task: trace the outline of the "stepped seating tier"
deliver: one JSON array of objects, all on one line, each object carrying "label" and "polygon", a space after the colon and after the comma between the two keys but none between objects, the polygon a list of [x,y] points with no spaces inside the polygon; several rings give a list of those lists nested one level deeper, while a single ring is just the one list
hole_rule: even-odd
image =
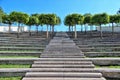
[{"label": "stepped seating tier", "polygon": [[[26,73],[22,80],[105,80],[105,78],[103,78],[102,74],[94,69],[94,65],[93,65],[91,60],[87,59],[86,60],[84,55],[76,44],[70,39],[66,33],[62,32],[57,32],[55,36],[46,47],[43,52],[42,52],[40,57],[39,60],[34,61],[31,67],[31,69],[32,69],[35,71],[30,71]],[[36,70],[33,69],[38,69]]]}]

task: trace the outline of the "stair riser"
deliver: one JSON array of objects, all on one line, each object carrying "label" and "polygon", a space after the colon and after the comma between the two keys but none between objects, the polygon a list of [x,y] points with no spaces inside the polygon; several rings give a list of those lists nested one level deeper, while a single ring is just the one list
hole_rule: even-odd
[{"label": "stair riser", "polygon": [[87,77],[92,78],[101,78],[102,76],[102,75],[98,73],[94,74],[90,75],[92,74],[86,75],[88,74],[42,74],[44,73],[40,74],[28,74],[30,73],[26,74],[26,77],[65,77],[78,78],[89,78]]},{"label": "stair riser", "polygon": [[26,77],[21,80],[106,80],[103,78],[57,78],[59,77],[53,78],[42,78],[38,77],[40,78],[30,77],[31,78]]}]

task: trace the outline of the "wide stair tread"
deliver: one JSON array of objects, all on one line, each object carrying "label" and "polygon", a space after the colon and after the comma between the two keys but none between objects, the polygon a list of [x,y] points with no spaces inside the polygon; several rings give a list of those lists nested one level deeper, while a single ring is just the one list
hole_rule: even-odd
[{"label": "wide stair tread", "polygon": [[70,39],[66,33],[57,33],[55,37],[51,40],[48,46],[47,45],[45,50],[44,48],[44,51],[40,56],[39,60],[34,61],[32,65],[31,66],[31,70],[26,73],[25,76],[22,80],[105,80],[105,78],[103,78],[101,73],[95,69],[93,68],[96,67],[92,64],[92,60],[86,59],[85,58],[84,54],[80,51],[79,47],[75,45],[75,44],[72,39],[71,41]]},{"label": "wide stair tread", "polygon": [[74,64],[75,65],[71,64],[59,64],[55,65],[51,64],[32,64],[32,68],[94,68],[94,65],[93,64],[89,65],[86,65],[82,64],[84,65]]},{"label": "wide stair tread", "polygon": [[92,78],[101,78],[102,76],[102,74],[100,73],[83,73],[69,72],[29,72],[24,75],[27,77],[72,77],[70,78],[74,77],[78,78],[76,77],[81,78],[89,78],[87,77]]},{"label": "wide stair tread", "polygon": [[31,72],[86,72],[84,73],[89,72],[93,73],[96,72],[96,73],[99,72],[95,69],[91,68],[32,68],[28,71]]},{"label": "wide stair tread", "polygon": [[90,61],[34,61],[34,64],[80,64],[78,65],[85,64],[92,64],[92,62]]},{"label": "wide stair tread", "polygon": [[49,77],[45,78],[44,76],[44,78],[38,77],[25,77],[21,80],[106,80],[103,78],[59,78],[57,77],[53,78]]}]

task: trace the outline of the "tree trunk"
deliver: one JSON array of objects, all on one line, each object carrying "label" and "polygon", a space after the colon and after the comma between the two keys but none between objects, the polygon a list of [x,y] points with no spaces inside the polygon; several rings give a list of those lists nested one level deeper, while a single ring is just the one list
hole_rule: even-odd
[{"label": "tree trunk", "polygon": [[41,32],[43,32],[43,26],[41,26],[42,28],[41,27]]},{"label": "tree trunk", "polygon": [[82,27],[84,26],[82,24],[81,26],[81,33],[83,31]]},{"label": "tree trunk", "polygon": [[92,24],[90,27],[90,32],[92,37],[92,26],[93,28]]},{"label": "tree trunk", "polygon": [[31,26],[29,26],[29,36],[31,36]]},{"label": "tree trunk", "polygon": [[52,27],[52,33],[54,33],[54,24]]},{"label": "tree trunk", "polygon": [[70,31],[70,25],[69,27],[69,33]]},{"label": "tree trunk", "polygon": [[47,26],[47,30],[46,37],[48,40],[49,34],[48,29],[48,25]]},{"label": "tree trunk", "polygon": [[77,36],[76,26],[76,24],[74,28],[75,34],[75,38],[76,40]]},{"label": "tree trunk", "polygon": [[112,22],[112,37],[114,34],[114,24]]},{"label": "tree trunk", "polygon": [[52,27],[50,25],[50,31],[52,34]]},{"label": "tree trunk", "polygon": [[11,31],[11,24],[9,24],[9,34]]},{"label": "tree trunk", "polygon": [[101,23],[100,25],[100,35],[101,39],[103,39],[102,28]]},{"label": "tree trunk", "polygon": [[52,27],[52,38],[54,35],[54,24]]},{"label": "tree trunk", "polygon": [[17,35],[17,38],[19,38],[19,34],[20,28],[20,23],[18,23]]},{"label": "tree trunk", "polygon": [[20,26],[20,32],[22,32],[22,27],[24,26]]},{"label": "tree trunk", "polygon": [[52,26],[50,24],[50,37],[52,37]]},{"label": "tree trunk", "polygon": [[36,33],[38,37],[38,26],[36,26]]},{"label": "tree trunk", "polygon": [[87,32],[86,33],[87,30],[87,26],[85,24],[85,35]]},{"label": "tree trunk", "polygon": [[72,37],[74,37],[73,28],[73,26],[71,26],[72,31],[71,29]]}]

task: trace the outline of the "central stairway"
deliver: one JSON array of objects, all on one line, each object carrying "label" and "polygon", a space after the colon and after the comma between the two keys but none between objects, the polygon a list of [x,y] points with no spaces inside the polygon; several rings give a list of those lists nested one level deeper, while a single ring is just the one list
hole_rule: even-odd
[{"label": "central stairway", "polygon": [[40,61],[34,61],[34,62],[31,67],[32,68],[36,70],[29,72],[28,71],[25,75],[22,80],[105,80],[107,79],[103,78],[101,73],[96,71],[94,68],[94,64],[93,66],[92,61],[85,59],[85,57],[80,50],[78,46],[76,46],[74,42],[70,39],[66,33],[60,32],[55,34],[57,35],[51,40],[49,44],[41,55]]}]

